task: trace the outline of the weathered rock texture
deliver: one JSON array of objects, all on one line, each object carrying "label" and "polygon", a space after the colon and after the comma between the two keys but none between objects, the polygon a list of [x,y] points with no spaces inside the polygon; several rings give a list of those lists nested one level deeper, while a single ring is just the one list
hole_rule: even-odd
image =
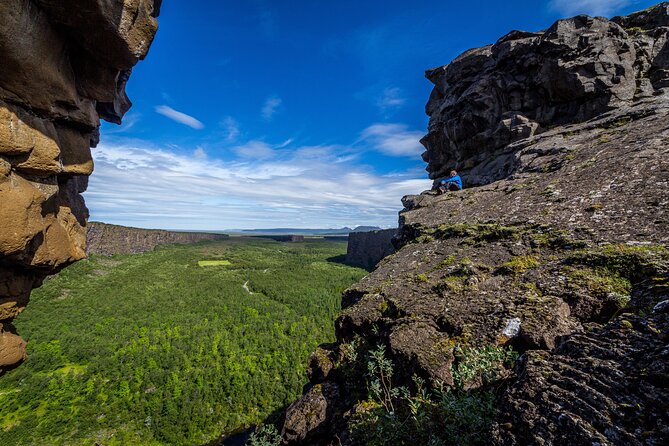
[{"label": "weathered rock texture", "polygon": [[153,250],[156,246],[170,244],[188,244],[202,241],[221,240],[229,238],[226,234],[221,234],[198,232],[187,232],[145,229],[106,224],[97,222],[89,222],[87,226],[87,252],[109,256],[117,254],[130,254],[141,253]]},{"label": "weathered rock texture", "polygon": [[85,191],[93,166],[90,149],[98,142],[99,118],[118,123],[131,104],[125,93],[125,86],[133,66],[145,56],[156,32],[160,0],[101,1],[97,0],[0,0],[0,168],[0,372],[25,358],[25,344],[13,331],[11,321],[25,307],[32,289],[40,285],[44,277],[85,256],[86,222],[88,215],[81,193]]},{"label": "weathered rock texture", "polygon": [[464,173],[466,184],[483,184],[504,178],[518,169],[517,148],[512,143],[556,127],[588,120],[609,111],[627,107],[645,99],[652,99],[669,87],[669,46],[665,21],[667,4],[627,17],[609,20],[584,16],[559,21],[547,30],[535,33],[513,31],[492,45],[467,51],[448,65],[427,71],[427,78],[436,85],[425,110],[431,118],[428,133],[422,141],[427,149],[424,156],[431,178],[440,178],[456,167]]},{"label": "weathered rock texture", "polygon": [[[365,410],[364,359],[366,350],[382,343],[395,364],[393,383],[411,387],[414,374],[433,384],[453,385],[459,347],[510,346],[522,354],[512,370],[507,370],[492,388],[497,394],[494,417],[483,444],[518,445],[651,445],[669,444],[669,105],[669,2],[648,10],[610,20],[582,16],[560,21],[542,33],[512,32],[493,45],[468,51],[449,65],[427,72],[435,87],[426,110],[430,116],[429,133],[424,140],[429,173],[436,179],[455,166],[462,171],[466,183],[482,185],[440,196],[430,192],[404,198],[397,240],[400,250],[382,261],[375,271],[344,293],[342,313],[336,323],[338,343],[320,347],[310,362],[311,385],[337,389],[336,399],[315,398],[312,390],[289,410],[284,436],[289,444],[357,444],[352,421]],[[350,377],[363,357],[362,384]],[[465,392],[482,384],[467,383]],[[358,345],[358,355],[351,354],[352,345]],[[337,414],[329,420],[324,412]]]},{"label": "weathered rock texture", "polygon": [[392,239],[397,234],[397,229],[389,229],[385,230],[381,230],[365,232],[353,232],[349,234],[346,258],[346,263],[351,265],[358,266],[368,269],[375,267],[383,258],[395,252],[395,248],[392,243]]}]

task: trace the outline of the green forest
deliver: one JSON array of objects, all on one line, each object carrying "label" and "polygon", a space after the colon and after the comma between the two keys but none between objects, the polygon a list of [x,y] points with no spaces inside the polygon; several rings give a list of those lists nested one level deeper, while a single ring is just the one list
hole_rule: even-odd
[{"label": "green forest", "polygon": [[0,377],[0,445],[198,445],[259,422],[297,397],[306,381],[305,368],[310,354],[317,344],[334,340],[333,322],[339,310],[341,292],[364,275],[366,271],[336,262],[346,250],[346,242],[313,239],[300,243],[283,243],[270,240],[233,237],[229,240],[192,245],[159,247],[156,251],[139,255],[95,256],[71,266],[33,292],[30,305],[14,324],[28,343],[29,359],[20,367]]}]

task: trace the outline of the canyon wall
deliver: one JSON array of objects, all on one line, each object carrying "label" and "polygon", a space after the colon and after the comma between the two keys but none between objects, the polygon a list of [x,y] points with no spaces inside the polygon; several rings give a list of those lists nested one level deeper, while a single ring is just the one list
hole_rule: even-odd
[{"label": "canyon wall", "polygon": [[349,234],[346,258],[346,263],[355,266],[359,266],[367,269],[371,269],[377,265],[383,258],[395,252],[395,248],[392,243],[393,238],[397,232],[397,229],[382,230],[363,232],[353,232]]},{"label": "canyon wall", "polygon": [[228,235],[202,232],[188,232],[145,229],[121,226],[95,222],[89,222],[87,226],[87,252],[109,256],[117,254],[135,254],[153,250],[156,246],[170,244],[188,244],[203,241],[223,240],[230,237]]},{"label": "canyon wall", "polygon": [[45,277],[85,256],[87,210],[82,197],[93,169],[91,150],[98,143],[100,118],[118,124],[131,104],[125,92],[125,86],[134,65],[146,56],[157,29],[157,21],[161,0],[127,0],[123,2],[95,0],[0,0],[0,62],[0,196],[0,371],[21,362],[26,356],[25,343],[14,331],[11,322],[26,306],[32,289],[39,286]]},{"label": "canyon wall", "polygon": [[[494,44],[465,52],[448,65],[426,72],[435,86],[426,108],[430,119],[424,157],[432,178],[437,179],[454,167],[460,169],[467,184],[479,186],[441,195],[430,192],[404,197],[397,240],[400,250],[380,263],[372,273],[345,292],[336,326],[337,343],[320,346],[311,356],[305,394],[288,408],[281,432],[286,444],[315,445],[421,444],[571,445],[656,445],[669,443],[669,201],[669,2],[613,20],[583,16],[561,20],[543,32],[511,32]],[[509,347],[520,355],[517,361],[502,358]]]}]

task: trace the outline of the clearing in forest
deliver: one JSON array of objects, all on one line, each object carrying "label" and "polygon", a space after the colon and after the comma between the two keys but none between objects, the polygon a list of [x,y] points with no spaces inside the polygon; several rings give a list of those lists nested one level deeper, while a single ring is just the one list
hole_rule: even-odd
[{"label": "clearing in forest", "polygon": [[230,266],[233,264],[228,260],[201,260],[197,262],[200,267],[206,267],[225,266]]}]

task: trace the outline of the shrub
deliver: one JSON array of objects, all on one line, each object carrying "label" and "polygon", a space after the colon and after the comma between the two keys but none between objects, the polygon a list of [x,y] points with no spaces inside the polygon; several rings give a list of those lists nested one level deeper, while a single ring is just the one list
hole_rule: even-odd
[{"label": "shrub", "polygon": [[279,446],[281,443],[281,437],[278,432],[274,425],[263,425],[253,433],[251,435],[249,439],[246,443],[246,446]]},{"label": "shrub", "polygon": [[485,384],[498,378],[501,367],[514,361],[517,355],[512,350],[491,346],[479,349],[459,347],[456,355],[459,361],[454,371],[457,386],[453,389],[440,384],[430,389],[421,378],[414,376],[413,382],[415,391],[411,392],[405,387],[392,387],[393,363],[385,354],[385,347],[380,346],[370,352],[367,358],[369,386],[369,399],[357,405],[351,424],[354,442],[368,446],[412,444],[433,446],[458,445],[484,445],[488,439],[494,416],[495,392],[484,387],[473,391],[464,391],[464,383],[479,378]]}]

